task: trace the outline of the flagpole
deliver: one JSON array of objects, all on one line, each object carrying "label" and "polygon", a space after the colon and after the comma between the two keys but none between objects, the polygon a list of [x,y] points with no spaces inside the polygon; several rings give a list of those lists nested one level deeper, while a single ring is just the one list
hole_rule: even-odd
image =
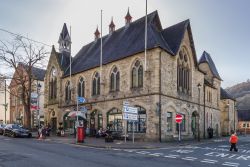
[{"label": "flagpole", "polygon": [[70,92],[72,90],[72,86],[71,73],[71,25],[70,28],[70,43],[69,47],[70,55]]},{"label": "flagpole", "polygon": [[147,71],[147,0],[146,1],[146,9],[145,22],[145,71]]},{"label": "flagpole", "polygon": [[100,81],[102,84],[102,59],[103,55],[102,50],[102,9],[101,12],[101,40],[100,53]]}]

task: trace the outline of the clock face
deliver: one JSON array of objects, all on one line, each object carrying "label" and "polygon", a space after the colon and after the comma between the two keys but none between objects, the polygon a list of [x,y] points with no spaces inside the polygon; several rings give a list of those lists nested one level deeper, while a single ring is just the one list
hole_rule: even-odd
[{"label": "clock face", "polygon": [[56,71],[53,67],[52,72],[52,76],[56,76]]}]

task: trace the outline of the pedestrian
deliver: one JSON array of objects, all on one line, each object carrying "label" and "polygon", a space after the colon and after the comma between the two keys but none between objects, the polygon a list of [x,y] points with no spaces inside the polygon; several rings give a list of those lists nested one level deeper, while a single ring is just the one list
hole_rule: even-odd
[{"label": "pedestrian", "polygon": [[238,149],[236,147],[238,140],[238,136],[237,138],[236,132],[233,132],[233,133],[230,138],[229,141],[231,144],[230,151],[232,151],[234,149],[235,152],[238,152]]}]

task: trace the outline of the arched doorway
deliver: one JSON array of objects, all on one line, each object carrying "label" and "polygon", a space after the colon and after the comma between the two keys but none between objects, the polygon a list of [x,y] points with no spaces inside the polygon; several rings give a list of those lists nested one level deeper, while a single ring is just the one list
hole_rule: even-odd
[{"label": "arched doorway", "polygon": [[121,111],[116,108],[114,108],[110,110],[107,114],[107,128],[108,126],[109,130],[114,131],[120,131],[120,133],[123,129],[122,118],[122,111]]},{"label": "arched doorway", "polygon": [[192,114],[191,123],[191,128],[193,135],[194,138],[196,139],[198,136],[198,122],[199,116],[197,112],[198,111],[194,111]]}]

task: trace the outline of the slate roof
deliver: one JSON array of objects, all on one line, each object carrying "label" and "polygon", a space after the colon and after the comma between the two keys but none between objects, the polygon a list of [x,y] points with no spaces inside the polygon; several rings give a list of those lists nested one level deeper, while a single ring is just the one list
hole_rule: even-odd
[{"label": "slate roof", "polygon": [[46,70],[34,67],[32,67],[32,75],[33,75],[35,79],[42,81],[44,81],[44,77],[45,77]]},{"label": "slate roof", "polygon": [[210,53],[208,53],[205,51],[204,51],[199,61],[199,64],[203,63],[207,63],[208,64],[211,71],[214,77],[220,80],[222,80],[219,74],[213,61],[209,54]]},{"label": "slate roof", "polygon": [[65,51],[61,52],[63,53],[58,53],[56,54],[58,62],[61,68],[64,72],[69,68],[70,62],[70,53]]},{"label": "slate roof", "polygon": [[238,120],[241,121],[250,121],[250,110],[238,110]]},{"label": "slate roof", "polygon": [[61,32],[59,37],[59,41],[62,40],[67,40],[67,37],[69,37],[68,29],[67,28],[66,23],[64,23],[63,28]]},{"label": "slate roof", "polygon": [[[38,79],[36,80],[44,81],[44,77],[45,77],[46,70],[40,68],[34,67],[32,67],[32,75],[33,79]],[[29,66],[23,63],[19,62],[18,66],[25,68],[29,68],[27,67]]]},{"label": "slate roof", "polygon": [[220,88],[221,97],[219,98],[224,99],[228,99],[235,100],[235,98],[228,92],[224,89],[222,88]]},{"label": "slate roof", "polygon": [[[111,34],[109,34],[103,37],[103,63],[104,65],[133,55],[139,53],[144,52],[145,36],[144,37],[145,29],[145,16],[133,22],[131,22],[129,26],[125,26],[115,31]],[[148,38],[147,49],[152,49],[158,47],[163,49],[170,54],[174,56],[177,52],[182,40],[185,31],[187,27],[190,23],[189,20],[184,21],[178,24],[172,26],[163,30],[160,21],[157,10],[147,15],[148,22],[147,26],[148,30]],[[72,61],[72,74],[74,74],[100,66],[100,38],[82,47],[80,51],[74,57]],[[67,69],[64,74],[64,76],[69,76],[69,69]],[[63,64],[67,66],[67,63]],[[196,61],[196,55],[195,58]]]}]

